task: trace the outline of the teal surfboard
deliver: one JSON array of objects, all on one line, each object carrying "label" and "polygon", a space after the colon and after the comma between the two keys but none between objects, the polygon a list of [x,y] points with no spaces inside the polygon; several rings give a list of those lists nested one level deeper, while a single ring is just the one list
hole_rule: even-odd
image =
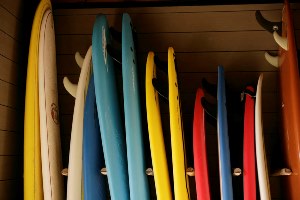
[{"label": "teal surfboard", "polygon": [[146,167],[145,163],[144,152],[141,111],[139,98],[140,96],[138,83],[138,79],[135,49],[132,31],[132,26],[130,16],[125,12],[122,19],[122,69],[123,83],[124,105],[125,118],[126,138],[127,147],[128,169],[129,180],[130,196],[131,200],[145,200],[149,199],[149,188],[148,183],[147,176],[145,172]]},{"label": "teal surfboard", "polygon": [[224,71],[223,67],[219,66],[218,69],[218,87],[217,91],[218,111],[217,121],[218,131],[218,140],[219,162],[219,172],[220,178],[221,200],[233,200],[233,193],[232,182],[231,167],[230,160],[229,141],[228,133],[227,116],[226,103],[225,82],[225,78]]},{"label": "teal surfboard", "polygon": [[93,28],[92,43],[92,49],[93,65],[96,101],[100,126],[101,137],[102,141],[104,155],[107,172],[109,188],[111,197],[112,200],[130,200],[129,191],[128,172],[125,137],[121,119],[121,113],[118,99],[115,75],[115,71],[113,61],[111,57],[107,52],[107,44],[110,44],[111,38],[106,17],[103,15],[98,15]]},{"label": "teal surfboard", "polygon": [[103,152],[101,140],[99,123],[97,110],[96,105],[95,89],[94,82],[94,78],[92,73],[91,76],[88,88],[85,105],[84,116],[83,139],[83,172],[84,194],[84,200],[95,200],[93,199],[101,200],[106,200],[106,190],[105,177],[100,172],[101,168],[105,167],[105,164]]}]

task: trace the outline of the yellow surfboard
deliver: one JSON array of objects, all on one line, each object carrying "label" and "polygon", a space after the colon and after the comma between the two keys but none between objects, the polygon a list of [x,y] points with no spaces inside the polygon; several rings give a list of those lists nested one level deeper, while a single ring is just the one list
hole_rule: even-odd
[{"label": "yellow surfboard", "polygon": [[39,96],[38,89],[39,91],[38,78],[38,67],[39,47],[40,31],[42,20],[44,14],[47,10],[51,9],[51,4],[49,0],[42,0],[39,5],[36,11],[32,27],[29,51],[28,64],[27,74],[26,89],[25,105],[24,128],[24,200],[36,200],[43,199],[43,190],[41,158],[40,136],[39,111]]},{"label": "yellow surfboard", "polygon": [[150,144],[152,161],[153,167],[155,184],[157,197],[158,200],[171,200],[172,196],[169,177],[166,155],[164,140],[163,136],[161,119],[160,112],[159,99],[158,94],[152,84],[152,79],[156,77],[156,66],[154,62],[154,53],[149,51],[146,66],[146,101],[147,115],[149,135]]},{"label": "yellow surfboard", "polygon": [[169,99],[170,122],[171,138],[172,154],[173,170],[174,186],[175,200],[186,200],[190,199],[189,186],[188,178],[186,172],[187,167],[186,166],[185,146],[184,137],[183,127],[181,117],[181,113],[179,92],[178,88],[177,75],[175,67],[175,55],[173,47],[169,47],[168,52],[168,65]]}]

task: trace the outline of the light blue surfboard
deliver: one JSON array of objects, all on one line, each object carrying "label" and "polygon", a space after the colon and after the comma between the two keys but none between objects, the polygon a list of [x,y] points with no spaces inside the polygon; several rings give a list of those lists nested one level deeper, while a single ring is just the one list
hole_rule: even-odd
[{"label": "light blue surfboard", "polygon": [[92,73],[90,79],[86,98],[84,114],[83,137],[83,172],[84,194],[84,200],[95,200],[93,199],[101,200],[106,200],[105,176],[100,173],[101,168],[105,167],[105,164],[103,152],[101,140],[99,123],[97,110],[96,105],[95,89],[94,84],[94,78]]},{"label": "light blue surfboard", "polygon": [[116,85],[114,64],[112,58],[107,52],[107,45],[111,42],[109,29],[106,17],[103,15],[98,15],[94,25],[92,39],[92,54],[96,99],[103,149],[107,172],[109,186],[111,198],[113,200],[130,200],[129,191],[127,159],[125,137],[121,119],[121,113],[119,105]]},{"label": "light blue surfboard", "polygon": [[124,105],[125,118],[126,138],[127,147],[128,169],[129,180],[130,196],[131,200],[147,200],[150,198],[149,191],[147,176],[145,172],[146,168],[144,154],[143,136],[142,127],[142,121],[140,103],[139,96],[140,98],[138,82],[137,65],[136,55],[132,31],[132,26],[130,16],[124,12],[122,20],[122,67],[123,83]]},{"label": "light blue surfboard", "polygon": [[219,171],[220,179],[221,199],[224,200],[233,200],[233,193],[232,182],[231,167],[230,160],[229,141],[228,132],[227,117],[226,102],[225,83],[224,70],[222,66],[218,66],[218,89],[217,93],[218,109],[217,123],[218,129],[218,140],[219,162]]}]

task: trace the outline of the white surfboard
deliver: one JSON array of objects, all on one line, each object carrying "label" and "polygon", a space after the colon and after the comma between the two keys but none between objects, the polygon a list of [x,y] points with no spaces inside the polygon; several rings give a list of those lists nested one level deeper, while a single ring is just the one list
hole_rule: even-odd
[{"label": "white surfboard", "polygon": [[43,184],[44,200],[62,200],[64,197],[64,193],[63,178],[60,173],[62,169],[62,161],[61,148],[58,105],[57,86],[56,52],[55,43],[54,21],[53,20],[52,12],[49,8],[44,14],[41,26],[40,34],[39,47],[39,97],[40,119],[40,133],[41,147],[42,169]]},{"label": "white surfboard", "polygon": [[258,81],[256,94],[255,113],[255,131],[256,159],[257,165],[258,179],[260,195],[260,199],[263,200],[270,200],[271,198],[269,181],[267,164],[265,148],[264,141],[263,133],[262,112],[262,86],[263,74],[261,74]]},{"label": "white surfboard", "polygon": [[[90,76],[91,65],[92,47],[89,47],[83,62],[76,92],[76,96],[73,116],[71,136],[70,146],[69,161],[68,172],[67,195],[67,200],[81,200],[82,196],[82,153],[83,131],[83,119],[85,99]],[[65,76],[64,83],[68,82]],[[68,92],[70,90],[67,88]]]}]

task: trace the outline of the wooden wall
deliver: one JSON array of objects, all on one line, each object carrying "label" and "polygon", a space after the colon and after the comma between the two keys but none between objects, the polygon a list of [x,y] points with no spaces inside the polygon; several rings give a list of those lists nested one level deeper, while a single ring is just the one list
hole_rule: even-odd
[{"label": "wooden wall", "polygon": [[21,0],[0,0],[0,199],[23,199],[23,130],[24,110],[26,75],[28,48],[32,19],[37,1],[31,0],[26,2]]}]

